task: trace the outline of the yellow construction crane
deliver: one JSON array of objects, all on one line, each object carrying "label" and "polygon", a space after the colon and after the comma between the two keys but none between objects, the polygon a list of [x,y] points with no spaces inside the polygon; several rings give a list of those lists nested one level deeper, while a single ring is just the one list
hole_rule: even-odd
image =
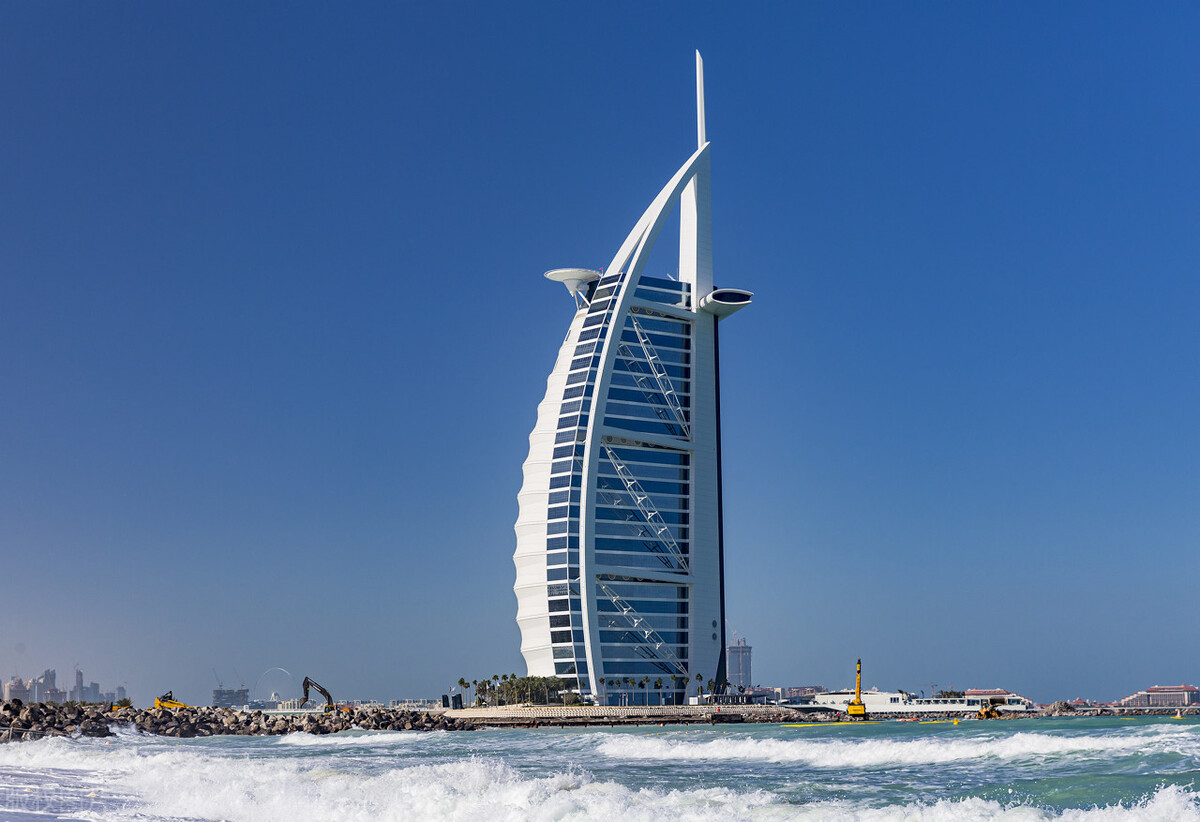
[{"label": "yellow construction crane", "polygon": [[857,662],[855,696],[853,700],[848,704],[846,713],[849,718],[863,720],[867,719],[867,713],[865,705],[861,698],[861,657]]}]

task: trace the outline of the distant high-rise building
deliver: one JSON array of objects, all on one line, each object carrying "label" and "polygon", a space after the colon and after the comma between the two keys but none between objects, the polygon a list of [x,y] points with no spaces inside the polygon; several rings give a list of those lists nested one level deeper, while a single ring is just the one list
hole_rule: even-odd
[{"label": "distant high-rise building", "polygon": [[29,687],[19,676],[15,676],[3,685],[3,699],[7,701],[15,699],[19,699],[24,702],[29,700]]},{"label": "distant high-rise building", "polygon": [[126,688],[123,686],[118,686],[115,693],[116,697],[116,701],[120,701],[126,699],[127,695]]},{"label": "distant high-rise building", "polygon": [[47,675],[51,672],[47,671],[40,677],[30,680],[28,684],[29,692],[29,701],[34,702],[47,702],[44,693],[50,683],[47,683]]},{"label": "distant high-rise building", "polygon": [[60,703],[66,701],[66,693],[56,687],[56,671],[52,669],[46,669],[41,676],[29,682],[29,701],[34,702],[53,702]]},{"label": "distant high-rise building", "polygon": [[85,687],[83,681],[83,675],[81,669],[75,668],[75,684],[70,693],[70,700],[77,702],[81,702],[85,701]]},{"label": "distant high-rise building", "polygon": [[[727,316],[750,304],[750,292],[713,286],[709,144],[705,135],[702,69],[697,53],[698,147],[654,198],[603,272],[576,268],[551,270],[546,276],[567,286],[577,307],[549,378],[530,442],[516,525],[515,586],[522,652],[530,675],[560,677],[568,689],[609,704],[641,700],[680,703],[699,682],[727,680],[725,659],[720,416],[719,412],[718,331]],[[673,211],[679,214],[678,277],[646,271],[652,248]]]},{"label": "distant high-rise building", "polygon": [[226,708],[246,705],[250,702],[249,693],[249,689],[245,688],[235,689],[218,688],[213,690],[213,706]]},{"label": "distant high-rise building", "polygon": [[728,672],[728,681],[733,688],[748,688],[752,687],[751,662],[751,648],[744,637],[736,640],[726,649]]}]

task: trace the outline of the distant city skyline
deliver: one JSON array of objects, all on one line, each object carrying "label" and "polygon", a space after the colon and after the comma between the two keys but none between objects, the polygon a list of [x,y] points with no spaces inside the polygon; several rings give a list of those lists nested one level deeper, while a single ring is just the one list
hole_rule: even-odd
[{"label": "distant city skyline", "polygon": [[[521,465],[562,330],[563,288],[541,274],[562,265],[599,269],[696,140],[691,59],[702,51],[712,156],[714,272],[756,298],[722,342],[721,396],[726,620],[752,646],[758,682],[849,684],[861,656],[871,685],[915,691],[935,683],[1018,689],[1033,700],[1122,698],[1150,685],[1200,681],[1186,650],[1200,642],[1193,581],[1200,577],[1200,231],[1198,7],[1183,5],[716,5],[639,7],[635,26],[621,9],[581,5],[275,4],[10,4],[0,9],[0,350],[0,547],[9,584],[0,621],[0,673],[28,675],[78,662],[90,681],[127,684],[138,705],[168,690],[187,703],[210,698],[213,671],[239,670],[274,691],[311,675],[340,699],[442,694],[460,679],[524,671],[511,576]],[[678,255],[647,260],[647,277],[678,277]]]},{"label": "distant city skyline", "polygon": [[124,684],[116,686],[112,691],[104,691],[95,680],[84,685],[82,670],[74,669],[74,682],[69,690],[57,686],[57,669],[47,668],[39,675],[26,680],[16,673],[3,682],[0,694],[6,700],[16,699],[35,702],[56,702],[60,703],[68,701],[97,703],[106,702],[113,703],[127,698],[127,690]]},{"label": "distant city skyline", "polygon": [[[113,702],[127,698],[130,693],[125,683],[105,692],[95,681],[84,685],[82,669],[73,669],[74,683],[70,689],[57,688],[57,670],[50,667],[35,677],[24,678],[17,672],[6,674],[0,670],[0,694],[6,701],[15,697],[25,701],[63,701]],[[1033,701],[1043,704],[1059,700],[1083,707],[1168,708],[1200,705],[1200,689],[1185,681],[1180,684],[1145,683],[1125,694],[1091,695],[1086,697],[1057,694]],[[754,681],[751,669],[751,647],[745,637],[739,637],[726,649],[730,663],[729,677],[735,693],[740,685],[748,693],[772,693],[786,699],[800,697],[824,690],[853,690],[853,683],[834,683],[828,686]],[[246,702],[266,700],[273,708],[278,702],[299,708],[299,682],[293,690],[283,685],[282,690],[270,689],[261,694],[246,685],[226,687],[218,673],[217,687],[187,698],[195,705],[239,706]],[[1018,684],[1005,679],[999,683],[974,683],[965,687],[959,682],[926,682],[904,690],[914,694],[932,696],[943,691],[1012,693],[1028,696]],[[437,701],[439,693],[397,693],[365,695],[352,693],[338,694],[338,703],[402,704],[415,700]],[[893,684],[884,685],[864,676],[864,689],[892,690]],[[458,684],[447,685],[444,694],[460,693]],[[152,704],[156,695],[133,703],[142,707]],[[137,693],[150,692],[136,684]],[[272,669],[268,669],[259,676],[260,682]]]}]

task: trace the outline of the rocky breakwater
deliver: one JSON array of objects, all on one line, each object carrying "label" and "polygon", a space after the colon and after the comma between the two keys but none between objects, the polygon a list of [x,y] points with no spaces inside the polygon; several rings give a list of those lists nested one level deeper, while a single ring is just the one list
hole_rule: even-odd
[{"label": "rocky breakwater", "polygon": [[0,705],[0,742],[40,739],[46,736],[72,736],[79,735],[93,737],[110,736],[109,721],[102,709],[94,706],[84,706],[34,703],[25,704],[20,700],[11,700]]},{"label": "rocky breakwater", "polygon": [[443,715],[393,709],[365,709],[328,713],[280,714],[207,707],[193,707],[173,709],[140,709],[129,707],[106,711],[96,706],[61,705],[53,703],[22,704],[18,699],[0,705],[0,742],[39,739],[48,736],[78,736],[103,737],[112,735],[112,726],[132,727],[143,733],[180,738],[228,735],[263,736],[302,732],[321,735],[358,728],[364,730],[474,730],[473,723]]}]

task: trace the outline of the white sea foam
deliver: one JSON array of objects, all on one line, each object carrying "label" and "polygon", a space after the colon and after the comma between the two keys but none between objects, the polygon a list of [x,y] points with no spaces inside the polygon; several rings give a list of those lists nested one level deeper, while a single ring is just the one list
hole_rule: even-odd
[{"label": "white sea foam", "polygon": [[278,746],[328,749],[351,748],[366,748],[419,745],[423,740],[432,740],[444,732],[398,731],[368,731],[360,733],[349,732],[335,734],[317,735],[305,733],[294,733],[270,738],[272,742]]},{"label": "white sea foam", "polygon": [[[406,739],[402,733],[313,738],[320,756],[303,755],[277,740],[243,740],[235,744],[143,738],[112,740],[51,740],[0,746],[0,774],[18,772],[53,788],[50,774],[68,774],[70,783],[90,786],[76,797],[97,796],[93,804],[72,815],[90,820],[253,820],[257,822],[323,820],[462,820],[470,822],[621,820],[709,820],[873,822],[1150,822],[1200,822],[1200,795],[1187,788],[1167,785],[1136,801],[1112,806],[1062,812],[973,798],[879,806],[881,799],[815,801],[803,804],[770,791],[731,787],[693,787],[681,790],[635,787],[597,778],[583,768],[522,771],[495,754],[422,765],[402,746],[368,768],[356,763],[358,740]],[[599,748],[660,743],[659,752],[724,749],[727,760],[746,743],[772,741],[727,737],[703,743],[605,734]],[[1139,744],[1178,744],[1178,735],[1155,733],[1109,737]],[[975,746],[1003,742],[1004,738],[945,740]],[[1075,750],[1101,737],[1071,738]],[[1020,741],[1013,748],[1031,756],[1032,743]],[[857,740],[853,744],[867,746],[887,740]],[[795,747],[795,740],[775,740],[778,744]],[[0,794],[0,817],[8,806]],[[902,746],[915,741],[892,741]]]},{"label": "white sea foam", "polygon": [[1070,755],[1079,756],[1141,752],[1173,752],[1194,754],[1200,751],[1200,735],[1191,731],[1169,733],[1144,733],[1104,736],[1061,735],[1021,732],[1007,736],[951,738],[935,735],[912,739],[863,738],[850,740],[749,738],[741,736],[723,736],[709,739],[684,735],[640,736],[625,734],[605,734],[598,746],[598,752],[615,759],[755,761],[784,763],[797,762],[820,768],[875,768],[880,766],[914,764],[937,764],[992,758],[1000,760],[1018,760]]},{"label": "white sea foam", "polygon": [[1085,809],[1069,809],[1061,813],[1027,805],[1003,805],[994,801],[972,798],[886,807],[870,808],[849,802],[823,802],[801,807],[795,814],[781,817],[802,822],[941,822],[1200,822],[1200,795],[1178,786],[1164,786],[1151,795],[1132,803]]},{"label": "white sea foam", "polygon": [[[612,782],[597,782],[583,770],[569,770],[542,777],[526,777],[498,758],[467,758],[450,763],[399,767],[371,775],[322,760],[214,756],[186,748],[114,751],[97,755],[97,747],[68,743],[74,747],[27,743],[20,759],[27,768],[81,769],[91,774],[108,776],[106,791],[123,799],[81,816],[90,819],[185,819],[269,822],[409,820],[581,820],[605,818],[651,821],[667,817],[695,820],[749,819],[756,809],[778,803],[774,796],[761,792],[741,792],[719,788],[684,791],[635,790]],[[133,794],[140,800],[129,804],[125,798]]]}]

